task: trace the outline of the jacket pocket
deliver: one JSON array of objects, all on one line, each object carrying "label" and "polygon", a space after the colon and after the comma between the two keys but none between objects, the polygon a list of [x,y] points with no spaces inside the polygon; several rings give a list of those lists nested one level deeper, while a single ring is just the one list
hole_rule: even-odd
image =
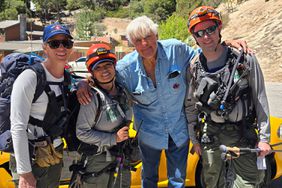
[{"label": "jacket pocket", "polygon": [[185,84],[183,77],[182,78],[181,74],[177,75],[177,76],[173,78],[169,78],[168,80],[168,84],[170,93],[175,94],[181,92],[179,91],[183,91],[183,87],[185,87],[184,83]]}]

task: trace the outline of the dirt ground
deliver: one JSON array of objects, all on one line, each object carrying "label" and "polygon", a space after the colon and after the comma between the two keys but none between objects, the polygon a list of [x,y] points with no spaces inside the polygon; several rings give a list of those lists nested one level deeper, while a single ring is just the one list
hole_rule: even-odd
[{"label": "dirt ground", "polygon": [[[223,30],[222,33],[224,39],[242,39],[247,41],[249,46],[256,51],[256,55],[258,59],[265,77],[265,81],[270,82],[282,82],[282,13],[282,0],[270,0],[266,2],[265,0],[248,0],[236,6],[234,12],[229,14],[229,19],[228,23]],[[223,4],[218,8],[223,14],[227,11],[226,9],[227,5]]]},{"label": "dirt ground", "polygon": [[126,32],[125,31],[127,26],[131,20],[129,19],[110,18],[106,17],[108,18],[103,19],[102,23],[106,26],[108,34],[114,38],[118,40],[119,40],[120,35],[125,35]]}]

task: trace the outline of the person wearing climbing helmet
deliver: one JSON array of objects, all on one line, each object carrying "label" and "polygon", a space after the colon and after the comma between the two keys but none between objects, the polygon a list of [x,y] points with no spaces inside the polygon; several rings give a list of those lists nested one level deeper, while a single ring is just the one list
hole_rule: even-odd
[{"label": "person wearing climbing helmet", "polygon": [[[189,31],[195,39],[199,39],[195,41],[201,48],[205,48],[209,50],[216,50],[217,46],[220,45],[221,41],[221,36],[220,32],[217,34],[218,40],[217,38],[214,45],[211,49],[210,46],[203,45],[199,45],[199,41],[201,44],[202,40],[198,40],[204,38],[203,35],[207,34],[211,34],[215,32],[219,31],[222,29],[222,22],[220,13],[215,10],[214,8],[207,6],[201,6],[192,11],[190,18],[189,16],[188,27]],[[206,22],[207,21],[214,23],[209,27],[206,28],[206,30],[201,30],[195,31],[195,26],[200,23]]]},{"label": "person wearing climbing helmet", "polygon": [[129,165],[130,159],[129,152],[125,153],[126,148],[125,144],[129,137],[128,132],[129,127],[128,126],[132,117],[132,111],[125,91],[116,81],[115,65],[116,63],[116,56],[113,52],[110,45],[105,43],[98,43],[91,46],[87,52],[86,66],[91,75],[89,85],[92,98],[91,103],[85,105],[81,105],[77,120],[77,124],[76,131],[78,139],[85,143],[89,144],[93,146],[84,151],[81,151],[83,157],[87,175],[81,178],[82,182],[83,188],[108,187],[130,187],[130,179],[131,177]]},{"label": "person wearing climbing helmet", "polygon": [[115,72],[116,56],[112,51],[109,45],[102,43],[98,44],[95,44],[91,46],[87,52],[87,55],[86,66],[88,70],[92,75],[92,77],[98,85],[103,85],[103,87],[109,87],[108,89],[112,88],[113,89],[117,89],[114,87],[115,83]]},{"label": "person wearing climbing helmet", "polygon": [[[257,163],[263,162],[271,149],[269,145],[270,128],[269,121],[269,111],[262,72],[254,54],[244,54],[242,50],[238,50],[221,44],[221,37],[222,21],[219,12],[212,7],[208,6],[201,6],[191,12],[188,22],[188,29],[196,41],[202,52],[194,57],[187,72],[187,84],[189,84],[189,90],[185,99],[185,106],[186,116],[188,120],[189,135],[193,145],[193,149],[197,154],[201,155],[203,164],[202,175],[204,182],[204,186],[208,188],[235,187],[258,187],[263,180],[264,173],[264,169],[258,169]],[[247,148],[259,148],[260,153],[238,153],[239,148]]]}]

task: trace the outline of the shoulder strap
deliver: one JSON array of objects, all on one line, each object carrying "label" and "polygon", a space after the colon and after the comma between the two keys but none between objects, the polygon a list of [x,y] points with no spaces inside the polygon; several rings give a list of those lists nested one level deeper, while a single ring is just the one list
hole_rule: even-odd
[{"label": "shoulder strap", "polygon": [[64,79],[63,83],[64,87],[69,87],[71,84],[72,80],[71,75],[68,71],[64,71]]},{"label": "shoulder strap", "polygon": [[47,82],[46,81],[46,75],[43,65],[41,63],[38,63],[31,65],[29,68],[35,72],[37,77],[37,83],[35,92],[33,102],[35,102],[43,92],[45,88]]},{"label": "shoulder strap", "polygon": [[102,104],[101,98],[99,93],[97,93],[97,97],[98,101],[97,99],[98,102],[97,111],[94,122],[95,124],[94,123],[93,128],[99,120],[101,115],[101,106],[102,108],[101,102]]},{"label": "shoulder strap", "polygon": [[103,97],[101,97],[100,91],[101,92],[98,88],[94,87],[90,87],[95,91],[97,98],[97,103],[98,101],[97,106],[97,110],[95,118],[94,123],[92,126],[93,129],[99,120],[101,116],[102,102],[103,102],[102,99],[103,98],[104,101],[106,99]]},{"label": "shoulder strap", "polygon": [[188,66],[187,71],[186,77],[187,81],[191,79],[191,78],[196,76],[195,73],[196,75],[196,70],[197,62],[199,62],[199,60],[200,54],[198,54],[200,53],[196,54],[192,60],[190,62],[190,66]]}]

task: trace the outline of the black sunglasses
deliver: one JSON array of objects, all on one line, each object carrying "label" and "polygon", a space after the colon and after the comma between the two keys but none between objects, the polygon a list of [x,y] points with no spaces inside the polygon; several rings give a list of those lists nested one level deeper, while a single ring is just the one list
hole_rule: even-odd
[{"label": "black sunglasses", "polygon": [[63,47],[68,48],[66,49],[71,49],[73,46],[73,41],[69,40],[50,40],[52,41],[48,41],[47,43],[51,49],[55,49],[59,48],[62,43]]},{"label": "black sunglasses", "polygon": [[212,25],[214,26],[209,27],[204,30],[200,30],[196,32],[193,32],[194,35],[198,38],[203,37],[205,34],[210,35],[214,33],[217,27],[217,25]]}]

